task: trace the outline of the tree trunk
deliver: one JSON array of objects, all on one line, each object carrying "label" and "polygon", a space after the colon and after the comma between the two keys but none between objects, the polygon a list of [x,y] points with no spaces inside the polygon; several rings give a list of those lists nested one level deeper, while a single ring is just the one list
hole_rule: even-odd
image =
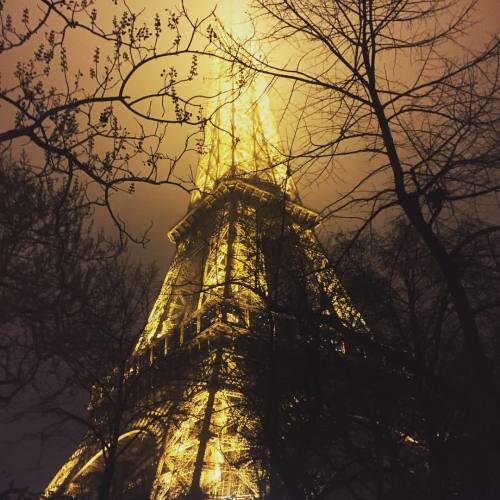
[{"label": "tree trunk", "polygon": [[222,362],[222,344],[218,344],[208,389],[208,397],[205,412],[199,437],[199,442],[195,464],[188,498],[191,500],[196,500],[205,498],[200,483],[206,450],[210,436],[210,426],[212,418],[216,394],[217,394],[219,382],[219,375]]},{"label": "tree trunk", "polygon": [[98,491],[98,500],[109,500],[111,497],[111,493],[115,467],[116,454],[116,450],[110,450],[101,478]]},{"label": "tree trunk", "polygon": [[407,193],[404,181],[404,176],[389,124],[375,88],[371,86],[370,91],[374,108],[383,137],[389,161],[393,172],[395,188],[399,203],[408,219],[419,235],[437,264],[449,291],[452,304],[460,324],[463,340],[463,352],[462,389],[464,400],[465,418],[466,426],[460,452],[464,462],[464,473],[457,480],[462,483],[462,500],[474,498],[492,499],[494,494],[498,494],[495,473],[493,466],[500,458],[500,400],[492,369],[485,354],[477,325],[474,311],[467,296],[460,274],[460,270],[423,216],[416,193]]}]

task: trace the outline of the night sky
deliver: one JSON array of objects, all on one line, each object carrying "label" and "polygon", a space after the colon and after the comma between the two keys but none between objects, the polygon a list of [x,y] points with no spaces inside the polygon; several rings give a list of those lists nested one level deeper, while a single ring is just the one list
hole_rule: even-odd
[{"label": "night sky", "polygon": [[[150,241],[144,249],[139,245],[130,245],[130,252],[133,257],[145,263],[155,261],[162,275],[166,272],[175,247],[166,239],[166,232],[185,214],[189,201],[189,195],[175,186],[149,186],[137,185],[133,195],[122,194],[115,197],[114,205],[120,216],[136,234],[141,233],[152,223],[148,236]],[[13,479],[17,485],[38,490],[46,484],[61,463],[65,460],[79,438],[79,431],[75,430],[72,436],[46,443],[40,442],[36,435],[26,437],[34,427],[28,421],[1,427],[0,433],[0,471],[6,471],[7,475],[0,477],[0,483]],[[335,171],[312,183],[310,178],[298,179],[298,187],[305,205],[319,211],[355,181],[356,175],[352,173],[350,163],[336,165]],[[477,22],[463,38],[464,46],[482,48],[490,34],[499,29],[499,0],[479,0],[475,15]],[[1,87],[6,88],[17,63],[33,52],[37,39],[36,34],[32,41],[20,48],[0,53]],[[86,65],[89,57],[88,40],[73,39],[68,42],[68,58],[72,66]],[[19,16],[24,6],[28,6],[35,11],[37,2],[32,0],[7,0],[6,7]],[[270,93],[276,116],[280,116],[279,110],[283,103],[283,95],[288,89],[284,86]],[[5,105],[0,103],[0,132],[12,128],[12,114],[5,110]],[[102,227],[111,234],[113,226],[105,212],[99,209],[96,213],[96,228]],[[282,119],[280,131],[285,143],[293,131],[293,118],[287,115]],[[144,5],[145,16],[152,19],[159,2],[135,0],[132,5]],[[35,161],[41,153],[24,140],[15,144],[14,149],[18,153],[24,147]],[[195,0],[187,2],[188,10],[199,16],[209,9],[209,2],[205,2],[202,10]],[[182,140],[185,129],[169,133],[166,148]],[[186,173],[196,167],[196,155],[190,155],[182,167]],[[100,16],[106,17],[109,1],[97,7]],[[228,12],[227,2],[218,2],[222,18]],[[139,93],[144,82],[136,82],[135,91]],[[175,1],[161,2],[162,6],[175,5]],[[158,73],[158,67],[153,67],[149,70],[153,74]],[[201,78],[197,84],[202,89],[205,84]],[[187,65],[190,61],[180,61],[180,67]],[[401,72],[410,71],[402,63]],[[207,71],[203,61],[200,73]],[[151,77],[146,74],[140,77],[146,81]],[[242,12],[246,9],[238,4],[237,10]],[[347,220],[344,227],[350,227]]]}]

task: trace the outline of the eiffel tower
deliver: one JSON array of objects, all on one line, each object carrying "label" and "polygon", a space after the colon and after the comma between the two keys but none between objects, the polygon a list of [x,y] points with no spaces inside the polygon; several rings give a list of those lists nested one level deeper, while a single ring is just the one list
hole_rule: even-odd
[{"label": "eiffel tower", "polygon": [[[243,499],[264,498],[269,488],[268,461],[256,442],[263,431],[258,417],[261,410],[249,396],[248,386],[262,384],[256,379],[270,367],[266,352],[271,338],[294,338],[300,328],[296,312],[306,309],[336,318],[347,325],[363,328],[363,321],[335,276],[314,232],[318,215],[302,205],[285,156],[280,152],[278,132],[270,109],[265,82],[255,79],[246,87],[237,85],[234,78],[219,78],[214,81],[213,100],[207,113],[213,118],[206,126],[204,151],[200,158],[188,212],[167,234],[176,245],[176,252],[148,321],[130,362],[132,378],[155,368],[138,399],[148,398],[147,410],[120,438],[122,463],[117,465],[111,498],[130,499],[176,499],[180,498]],[[102,450],[87,438],[60,470],[46,489],[47,496],[64,494],[74,498],[98,498],[95,490],[102,461]],[[336,349],[343,351],[346,345],[337,340]]]}]

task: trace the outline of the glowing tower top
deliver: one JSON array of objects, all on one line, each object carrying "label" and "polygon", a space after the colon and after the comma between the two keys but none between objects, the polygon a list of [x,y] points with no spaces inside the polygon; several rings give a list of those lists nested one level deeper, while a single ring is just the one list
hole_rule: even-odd
[{"label": "glowing tower top", "polygon": [[[296,192],[288,170],[285,156],[281,150],[279,136],[270,105],[266,82],[262,76],[251,76],[247,71],[241,70],[239,74],[226,76],[221,60],[215,60],[212,73],[219,76],[213,80],[210,93],[213,97],[209,103],[206,115],[209,119],[206,127],[204,152],[200,159],[195,180],[196,189],[192,196],[193,203],[204,194],[211,192],[219,181],[227,178],[260,181],[277,185],[281,190],[288,193],[292,199],[296,197]],[[244,81],[251,77],[250,83]]]},{"label": "glowing tower top", "polygon": [[[195,190],[192,195],[192,202],[196,202],[199,198],[213,190],[218,182],[224,179],[245,179],[275,184],[283,191],[288,193],[292,199],[296,198],[296,191],[288,171],[286,157],[283,153],[275,120],[271,109],[266,78],[247,69],[231,65],[214,56],[211,64],[209,93],[210,97],[205,114],[208,121],[205,129],[204,152],[200,158],[195,179]],[[246,0],[230,0],[222,3],[220,23],[225,27],[230,27],[230,34],[223,35],[232,37],[232,41],[245,47],[244,52],[256,54],[260,51],[252,40],[252,28],[245,19]]]}]

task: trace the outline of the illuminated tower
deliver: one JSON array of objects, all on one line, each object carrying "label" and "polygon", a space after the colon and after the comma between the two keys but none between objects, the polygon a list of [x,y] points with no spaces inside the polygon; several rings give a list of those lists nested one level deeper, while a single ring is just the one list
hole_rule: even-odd
[{"label": "illuminated tower", "polygon": [[[262,431],[257,409],[248,396],[247,384],[258,385],[259,366],[266,366],[265,346],[268,339],[296,335],[300,327],[293,314],[305,309],[332,316],[349,325],[362,325],[362,319],[350,304],[313,232],[318,215],[301,204],[284,155],[280,152],[278,135],[262,80],[254,80],[248,85],[239,85],[235,79],[217,78],[213,93],[216,97],[207,110],[212,122],[207,124],[204,151],[200,159],[188,213],[168,232],[177,249],[157,300],[130,363],[130,377],[140,377],[153,367],[154,376],[148,376],[139,398],[149,398],[148,412],[138,418],[121,440],[127,465],[121,465],[121,480],[116,482],[112,497],[125,499],[138,498],[173,499],[179,498],[250,499],[263,497],[269,484],[265,457],[254,442]],[[102,452],[85,440],[48,487],[47,493],[64,491],[78,498],[95,498],[91,483],[98,475]]]}]

